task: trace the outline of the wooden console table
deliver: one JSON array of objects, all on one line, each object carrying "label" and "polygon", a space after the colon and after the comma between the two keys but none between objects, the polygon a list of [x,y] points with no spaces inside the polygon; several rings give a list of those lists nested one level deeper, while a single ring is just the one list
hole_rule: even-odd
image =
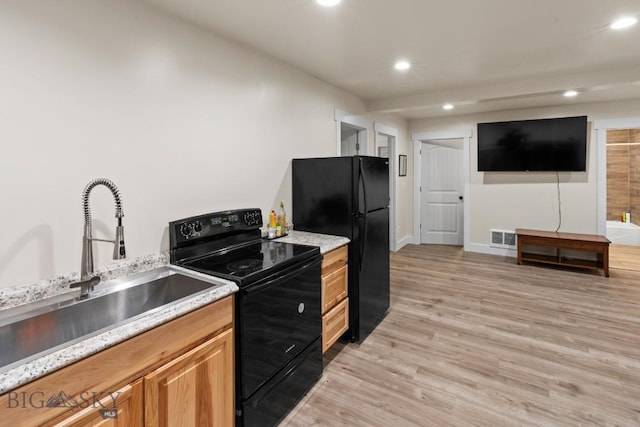
[{"label": "wooden console table", "polygon": [[[595,269],[603,269],[606,277],[609,277],[609,246],[610,242],[606,237],[599,235],[582,234],[544,231],[524,229],[516,229],[517,239],[517,261],[519,265],[524,261],[582,268]],[[581,251],[595,253],[597,257],[596,261],[568,258],[563,255],[564,249]],[[547,247],[555,249],[555,255],[543,255],[523,252],[523,245],[534,246]]]}]

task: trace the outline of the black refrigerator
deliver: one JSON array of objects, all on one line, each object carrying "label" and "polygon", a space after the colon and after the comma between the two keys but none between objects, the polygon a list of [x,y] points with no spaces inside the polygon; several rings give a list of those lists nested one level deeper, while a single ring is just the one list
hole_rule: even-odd
[{"label": "black refrigerator", "polygon": [[386,314],[390,304],[389,247],[389,159],[376,157],[355,156],[326,158],[294,159],[292,164],[293,225],[296,230],[343,236],[350,238],[348,267],[349,281],[349,330],[346,334],[352,341],[359,342],[364,340]]}]

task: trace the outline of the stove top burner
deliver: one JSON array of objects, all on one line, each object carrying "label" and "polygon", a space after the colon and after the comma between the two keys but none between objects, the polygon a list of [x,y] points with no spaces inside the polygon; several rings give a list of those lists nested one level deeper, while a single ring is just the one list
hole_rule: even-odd
[{"label": "stove top burner", "polygon": [[263,260],[251,259],[246,259],[227,264],[227,268],[232,272],[245,273],[256,271],[262,268],[263,264]]},{"label": "stove top burner", "polygon": [[[319,248],[275,241],[258,240],[252,241],[247,244],[231,245],[222,252],[203,253],[193,260],[188,260],[178,264],[184,267],[190,268],[203,273],[225,278],[239,282],[241,286],[245,286],[271,273],[275,273],[294,263],[319,253]],[[207,248],[204,244],[203,250]]]}]

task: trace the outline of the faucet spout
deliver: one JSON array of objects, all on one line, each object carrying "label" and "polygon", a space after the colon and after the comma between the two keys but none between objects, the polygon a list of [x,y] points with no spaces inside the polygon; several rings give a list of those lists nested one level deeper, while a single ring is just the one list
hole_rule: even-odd
[{"label": "faucet spout", "polygon": [[[84,216],[85,218],[83,240],[81,265],[80,280],[82,281],[77,284],[72,285],[72,287],[81,287],[81,296],[86,297],[89,293],[100,280],[95,281],[93,275],[94,269],[92,243],[94,241],[105,241],[114,243],[113,259],[122,259],[126,257],[124,237],[124,228],[122,224],[123,213],[120,193],[116,185],[110,180],[103,178],[99,178],[93,180],[88,183],[83,192],[82,196]],[[104,185],[110,190],[114,198],[116,211],[115,214],[117,221],[116,231],[114,240],[97,239],[92,237],[92,233],[91,212],[89,204],[89,197],[92,189],[99,185]]]},{"label": "faucet spout", "polygon": [[85,224],[83,238],[82,252],[81,267],[81,272],[80,279],[84,281],[89,279],[92,277],[91,274],[94,270],[93,263],[92,239],[91,232],[92,232],[90,223],[89,225]]}]

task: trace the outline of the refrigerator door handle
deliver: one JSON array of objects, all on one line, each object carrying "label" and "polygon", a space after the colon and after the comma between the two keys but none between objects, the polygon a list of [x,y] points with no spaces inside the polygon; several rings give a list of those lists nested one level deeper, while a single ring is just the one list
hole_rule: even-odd
[{"label": "refrigerator door handle", "polygon": [[362,163],[362,159],[360,157],[359,162],[359,179],[362,183],[364,206],[363,212],[359,214],[364,218],[364,229],[362,234],[363,238],[361,239],[360,252],[359,268],[361,272],[362,270],[364,252],[366,247],[367,241],[367,205],[366,186],[364,178]]},{"label": "refrigerator door handle", "polygon": [[359,179],[362,183],[363,195],[364,207],[363,211],[365,215],[365,217],[368,211],[367,202],[367,192],[363,169],[362,164],[362,160],[360,157],[359,162]]},{"label": "refrigerator door handle", "polygon": [[365,249],[367,246],[367,213],[365,213],[364,218],[364,230],[361,246],[360,257],[359,268],[360,266],[360,271],[362,271],[363,261]]}]

